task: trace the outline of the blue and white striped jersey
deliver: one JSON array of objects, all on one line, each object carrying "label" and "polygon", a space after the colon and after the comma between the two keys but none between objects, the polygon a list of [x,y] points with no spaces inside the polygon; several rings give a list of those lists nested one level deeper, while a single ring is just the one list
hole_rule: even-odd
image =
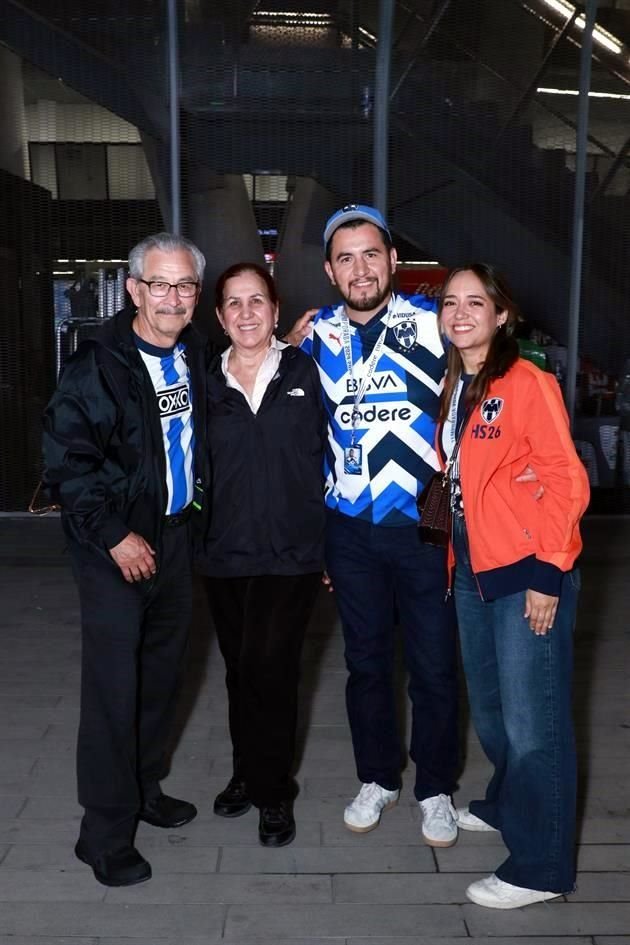
[{"label": "blue and white striped jersey", "polygon": [[151,378],[156,395],[156,401],[161,423],[166,463],[167,504],[165,514],[176,514],[189,504],[193,497],[193,469],[194,437],[192,413],[192,399],[190,379],[185,352],[185,345],[179,343],[170,351],[151,345],[136,336],[136,344]]},{"label": "blue and white striped jersey", "polygon": [[[408,296],[400,294],[392,297],[389,306],[363,326],[350,322],[350,342],[352,353],[352,375],[348,369],[342,334],[343,305],[323,308],[315,316],[311,334],[302,344],[302,348],[313,357],[318,365],[328,419],[328,441],[325,463],[327,506],[349,516],[388,526],[408,525],[417,521],[416,499],[423,486],[438,466],[435,448],[435,423],[446,364],[446,356],[437,325],[437,301],[421,295]],[[360,416],[355,431],[355,443],[362,448],[361,474],[344,472],[344,450],[351,446],[354,393],[359,388],[371,354],[384,329],[384,341],[372,375],[358,406]]]}]

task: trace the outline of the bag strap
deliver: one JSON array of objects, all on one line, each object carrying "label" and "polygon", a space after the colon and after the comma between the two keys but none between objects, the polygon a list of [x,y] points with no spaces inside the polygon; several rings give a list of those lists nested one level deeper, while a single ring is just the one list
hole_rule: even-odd
[{"label": "bag strap", "polygon": [[472,412],[472,408],[468,408],[462,421],[451,456],[450,456],[445,465],[444,474],[445,479],[449,480],[451,471],[457,457],[467,423]]},{"label": "bag strap", "polygon": [[44,482],[40,479],[36,487],[28,506],[28,512],[37,516],[42,516],[54,511],[61,511],[61,506],[53,501],[49,501],[45,503],[38,502],[41,492],[47,488]]}]

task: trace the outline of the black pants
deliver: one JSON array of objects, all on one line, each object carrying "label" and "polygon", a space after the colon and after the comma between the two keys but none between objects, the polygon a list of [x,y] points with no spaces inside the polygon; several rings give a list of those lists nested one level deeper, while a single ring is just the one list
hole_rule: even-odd
[{"label": "black pants", "polygon": [[71,549],[80,598],[82,627],[82,660],[81,705],[77,753],[79,803],[86,809],[81,826],[81,844],[92,854],[119,849],[133,841],[137,814],[143,800],[160,794],[159,782],[168,771],[165,750],[191,618],[192,600],[189,524],[164,529],[160,567],[155,579],[127,584],[120,572],[98,556],[77,546]]},{"label": "black pants", "polygon": [[229,725],[234,755],[234,773],[245,780],[249,796],[257,807],[272,806],[294,796],[294,787],[291,775],[294,760],[300,656],[306,627],[316,599],[321,576],[318,572],[304,575],[206,579],[209,603],[221,652],[225,661],[229,711]]}]

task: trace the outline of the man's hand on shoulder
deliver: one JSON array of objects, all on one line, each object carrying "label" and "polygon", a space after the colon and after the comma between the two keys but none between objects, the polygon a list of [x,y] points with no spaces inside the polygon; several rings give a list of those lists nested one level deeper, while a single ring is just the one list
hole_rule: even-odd
[{"label": "man's hand on shoulder", "polygon": [[298,318],[288,333],[284,336],[283,340],[294,347],[299,347],[303,340],[310,335],[311,327],[311,323],[315,315],[319,310],[317,307],[306,311],[303,315]]},{"label": "man's hand on shoulder", "polygon": [[121,542],[109,550],[112,558],[121,571],[126,581],[131,583],[152,577],[156,573],[155,552],[145,540],[138,534],[130,532]]}]

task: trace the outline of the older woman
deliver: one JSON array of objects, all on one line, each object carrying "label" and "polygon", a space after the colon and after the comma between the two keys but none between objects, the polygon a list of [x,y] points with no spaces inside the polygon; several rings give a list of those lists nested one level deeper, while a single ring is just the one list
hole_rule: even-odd
[{"label": "older woman", "polygon": [[318,592],[323,564],[324,515],[322,470],[325,424],[317,369],[309,357],[273,337],[278,318],[278,296],[269,272],[254,264],[242,263],[232,266],[220,276],[216,288],[216,314],[231,344],[210,366],[208,378],[209,437],[212,481],[209,524],[198,568],[205,576],[209,603],[226,669],[230,731],[233,748],[233,776],[214,802],[214,813],[228,818],[243,815],[253,803],[259,810],[259,840],[265,847],[289,844],[295,837],[293,806],[295,787],[291,774],[294,760],[299,664],[304,633]]},{"label": "older woman", "polygon": [[[466,893],[473,902],[490,908],[509,909],[554,898],[573,889],[575,878],[575,813],[576,765],[571,709],[572,642],[579,578],[574,566],[581,547],[579,522],[588,502],[588,481],[572,442],[560,391],[554,377],[519,358],[518,347],[512,335],[518,315],[508,288],[494,268],[483,263],[450,272],[443,290],[440,311],[441,328],[451,343],[437,438],[444,462],[451,460],[456,609],[472,719],[482,746],[495,769],[484,797],[458,812],[458,827],[472,831],[499,830],[510,854],[492,875],[472,883]],[[536,487],[514,479],[525,463],[534,468],[545,489],[542,497],[535,496]]]}]

